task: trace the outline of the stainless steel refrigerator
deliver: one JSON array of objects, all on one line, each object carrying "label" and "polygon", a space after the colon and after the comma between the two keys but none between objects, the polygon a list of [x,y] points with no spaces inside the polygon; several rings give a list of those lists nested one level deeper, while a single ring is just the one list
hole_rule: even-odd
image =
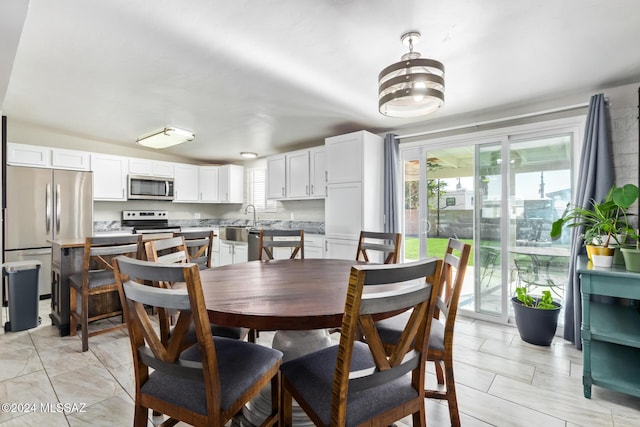
[{"label": "stainless steel refrigerator", "polygon": [[82,239],[93,234],[93,184],[91,172],[12,166],[7,166],[5,233],[5,262],[13,261],[36,260],[41,262],[39,281],[39,293],[41,297],[51,295],[51,245],[47,240],[65,240]]}]

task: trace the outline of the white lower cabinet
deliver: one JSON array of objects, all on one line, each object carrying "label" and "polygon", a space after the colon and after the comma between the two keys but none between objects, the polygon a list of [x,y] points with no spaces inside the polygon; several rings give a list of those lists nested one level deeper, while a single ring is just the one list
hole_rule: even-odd
[{"label": "white lower cabinet", "polygon": [[235,242],[234,245],[234,254],[233,263],[241,263],[248,262],[248,247],[247,243],[241,243]]},{"label": "white lower cabinet", "polygon": [[325,258],[325,240],[323,235],[311,234],[305,234],[304,238],[305,242],[304,248],[305,252],[305,258]]},{"label": "white lower cabinet", "polygon": [[358,244],[358,240],[344,239],[332,239],[326,238],[326,257],[333,259],[340,259],[355,260],[356,258]]},{"label": "white lower cabinet", "polygon": [[219,263],[215,264],[218,266],[221,266],[238,263],[247,262],[248,260],[248,246],[246,242],[220,241],[219,252]]}]

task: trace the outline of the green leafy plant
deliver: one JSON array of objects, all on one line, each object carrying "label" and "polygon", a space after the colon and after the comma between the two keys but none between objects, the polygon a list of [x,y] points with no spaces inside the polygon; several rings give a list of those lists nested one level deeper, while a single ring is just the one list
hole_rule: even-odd
[{"label": "green leafy plant", "polygon": [[597,242],[606,248],[613,242],[620,244],[619,236],[638,238],[633,228],[628,224],[626,213],[627,209],[638,199],[639,191],[637,186],[633,184],[627,184],[621,187],[613,186],[609,191],[603,202],[599,203],[591,199],[591,208],[585,208],[568,204],[561,218],[553,222],[550,237],[554,240],[560,237],[564,227],[584,227],[584,239],[586,244]]},{"label": "green leafy plant", "polygon": [[542,294],[540,298],[536,298],[530,295],[525,287],[516,287],[516,295],[519,302],[528,307],[548,310],[558,308],[553,302],[551,294],[549,290],[542,291]]}]

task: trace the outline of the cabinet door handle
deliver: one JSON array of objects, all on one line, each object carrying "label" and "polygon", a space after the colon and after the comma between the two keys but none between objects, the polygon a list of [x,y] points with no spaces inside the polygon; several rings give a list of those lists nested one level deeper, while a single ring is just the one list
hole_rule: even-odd
[{"label": "cabinet door handle", "polygon": [[329,171],[325,170],[325,182],[328,182],[328,172]]},{"label": "cabinet door handle", "polygon": [[311,188],[311,195],[315,194],[314,193],[314,186],[312,183]]},{"label": "cabinet door handle", "polygon": [[309,195],[309,185],[306,185],[306,195]]},{"label": "cabinet door handle", "polygon": [[285,189],[286,188],[282,187],[282,196],[285,196]]}]

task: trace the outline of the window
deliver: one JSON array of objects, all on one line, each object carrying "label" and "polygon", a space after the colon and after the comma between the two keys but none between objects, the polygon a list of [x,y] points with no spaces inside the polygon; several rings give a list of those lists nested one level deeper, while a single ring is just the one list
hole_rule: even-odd
[{"label": "window", "polygon": [[255,205],[256,211],[267,212],[276,212],[276,201],[267,199],[266,196],[266,168],[251,168],[247,170],[247,179],[248,187],[247,191],[248,195],[248,203]]}]

